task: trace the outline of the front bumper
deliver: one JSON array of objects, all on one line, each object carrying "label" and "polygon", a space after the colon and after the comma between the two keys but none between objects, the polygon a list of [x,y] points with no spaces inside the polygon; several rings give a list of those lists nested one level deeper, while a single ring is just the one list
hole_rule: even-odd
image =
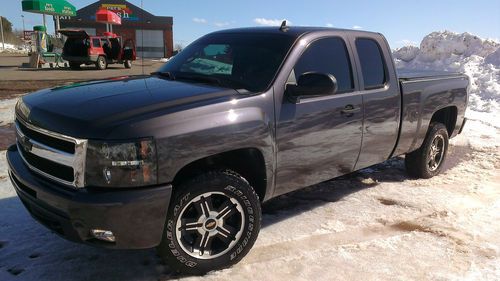
[{"label": "front bumper", "polygon": [[[80,190],[73,190],[45,179],[30,171],[23,161],[15,145],[9,148],[7,152],[7,159],[10,178],[17,193],[22,202],[33,217],[42,224],[68,240],[110,248],[125,249],[137,249],[150,248],[156,246],[160,243],[172,190],[172,185],[166,185],[144,188],[114,190],[110,189],[96,189],[88,188]],[[90,229],[102,229],[112,231],[117,240],[113,243],[96,240],[90,233]]]}]

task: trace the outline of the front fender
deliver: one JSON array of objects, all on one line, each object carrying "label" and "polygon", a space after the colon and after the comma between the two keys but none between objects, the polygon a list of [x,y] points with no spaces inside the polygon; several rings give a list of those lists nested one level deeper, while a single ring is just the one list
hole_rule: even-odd
[{"label": "front fender", "polygon": [[259,108],[243,108],[241,109],[230,109],[225,111],[183,120],[174,125],[170,126],[169,133],[172,134],[158,140],[157,145],[159,164],[159,180],[163,182],[171,182],[180,169],[190,163],[203,158],[225,152],[243,148],[256,148],[262,152],[266,165],[271,165],[273,157],[273,138],[271,132],[270,121],[269,117]]}]

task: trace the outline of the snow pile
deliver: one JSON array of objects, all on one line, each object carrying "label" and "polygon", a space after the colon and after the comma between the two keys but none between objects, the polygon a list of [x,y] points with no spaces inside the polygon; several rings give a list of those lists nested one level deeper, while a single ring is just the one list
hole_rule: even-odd
[{"label": "snow pile", "polygon": [[442,32],[434,32],[424,37],[419,47],[411,46],[407,46],[397,49],[393,52],[397,68],[406,69],[441,70],[458,72],[462,72],[468,75],[471,79],[471,84],[470,109],[485,112],[494,112],[500,110],[500,43],[493,40],[483,39],[469,33],[464,33],[460,34],[447,31]]},{"label": "snow pile", "polygon": [[13,98],[15,99],[1,100],[0,101],[0,126],[4,126],[14,121],[14,115],[15,103],[16,105],[18,98]]},{"label": "snow pile", "polygon": [[[6,43],[3,46],[1,42],[0,43],[0,53],[26,53],[29,51],[24,47]],[[4,47],[4,48],[1,47],[5,46]]]}]

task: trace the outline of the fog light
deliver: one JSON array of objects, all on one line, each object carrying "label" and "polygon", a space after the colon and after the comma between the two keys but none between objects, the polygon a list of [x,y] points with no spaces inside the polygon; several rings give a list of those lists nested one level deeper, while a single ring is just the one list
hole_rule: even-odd
[{"label": "fog light", "polygon": [[89,232],[91,232],[92,236],[96,238],[97,239],[102,240],[108,242],[115,242],[115,237],[112,231],[107,230],[93,229]]}]

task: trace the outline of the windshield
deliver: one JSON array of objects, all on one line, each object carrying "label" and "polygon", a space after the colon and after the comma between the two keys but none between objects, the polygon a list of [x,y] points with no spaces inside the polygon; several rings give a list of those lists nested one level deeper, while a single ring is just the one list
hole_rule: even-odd
[{"label": "windshield", "polygon": [[183,50],[162,67],[158,71],[169,74],[172,79],[189,79],[207,82],[216,80],[220,85],[237,89],[244,89],[254,92],[264,91],[269,86],[289,49],[293,43],[294,37],[282,34],[221,33],[208,35],[196,41]]}]

